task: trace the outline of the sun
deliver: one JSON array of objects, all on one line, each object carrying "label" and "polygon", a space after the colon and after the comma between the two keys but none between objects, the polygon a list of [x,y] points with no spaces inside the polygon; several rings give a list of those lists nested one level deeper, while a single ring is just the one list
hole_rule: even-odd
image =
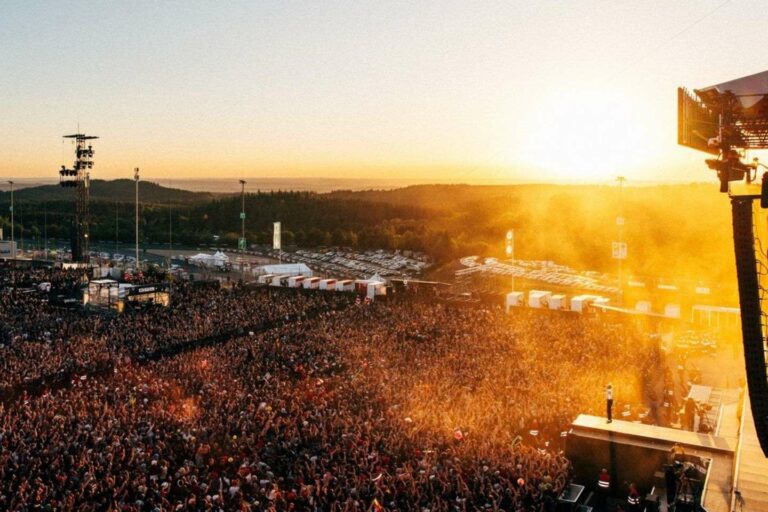
[{"label": "sun", "polygon": [[532,102],[524,130],[521,158],[526,164],[542,170],[544,178],[558,181],[605,182],[651,161],[653,152],[650,131],[653,124],[647,113],[630,98],[614,91],[591,88],[560,89],[541,95],[541,102]]}]

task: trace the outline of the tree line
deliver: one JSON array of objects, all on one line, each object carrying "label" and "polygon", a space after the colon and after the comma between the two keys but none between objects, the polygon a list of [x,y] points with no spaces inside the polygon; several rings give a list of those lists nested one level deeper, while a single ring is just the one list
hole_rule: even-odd
[{"label": "tree line", "polygon": [[[446,229],[435,229],[430,223],[430,212],[415,205],[398,205],[354,199],[341,199],[311,192],[261,192],[245,195],[245,236],[249,244],[272,244],[273,221],[281,221],[283,245],[303,247],[338,246],[356,249],[403,249],[427,252],[437,258],[446,260],[456,256],[458,248]],[[239,195],[221,197],[210,200],[172,204],[153,202],[140,203],[139,222],[140,243],[197,246],[212,245],[235,248],[241,233],[241,199]],[[42,243],[42,238],[68,240],[74,216],[72,202],[63,200],[15,199],[15,237]],[[90,202],[90,234],[92,242],[133,244],[135,235],[135,203],[128,201],[110,201],[95,199]],[[0,224],[9,239],[10,214],[0,217]],[[9,198],[1,198],[0,211],[9,212]]]}]

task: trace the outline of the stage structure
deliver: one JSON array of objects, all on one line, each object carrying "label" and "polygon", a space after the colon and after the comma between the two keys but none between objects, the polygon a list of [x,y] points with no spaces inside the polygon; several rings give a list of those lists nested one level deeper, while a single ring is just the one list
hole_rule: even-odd
[{"label": "stage structure", "polygon": [[717,156],[706,160],[707,166],[716,172],[720,183],[720,192],[729,194],[732,206],[733,230],[741,315],[747,382],[757,436],[764,454],[768,457],[768,348],[766,341],[768,330],[768,210],[768,171],[758,177],[758,169],[768,168],[756,158],[748,159],[748,151],[768,149],[768,71],[693,91],[680,88],[678,92],[678,144]]},{"label": "stage structure", "polygon": [[90,171],[93,167],[93,159],[94,151],[89,141],[99,138],[97,137],[78,133],[62,136],[67,139],[74,139],[76,148],[73,168],[69,169],[62,165],[59,171],[61,187],[75,188],[75,195],[73,212],[74,214],[71,232],[71,240],[72,262],[87,263],[89,256],[89,207],[90,185]]}]

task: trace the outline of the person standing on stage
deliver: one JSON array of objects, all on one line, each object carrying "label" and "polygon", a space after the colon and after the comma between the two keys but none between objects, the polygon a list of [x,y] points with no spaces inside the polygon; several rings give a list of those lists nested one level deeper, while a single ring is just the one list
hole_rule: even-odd
[{"label": "person standing on stage", "polygon": [[613,395],[613,391],[612,384],[609,383],[606,387],[605,391],[606,403],[607,419],[607,423],[612,423],[612,417]]}]

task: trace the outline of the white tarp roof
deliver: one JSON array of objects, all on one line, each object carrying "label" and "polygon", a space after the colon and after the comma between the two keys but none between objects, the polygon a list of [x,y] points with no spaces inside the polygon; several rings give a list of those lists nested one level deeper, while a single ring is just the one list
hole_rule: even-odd
[{"label": "white tarp roof", "polygon": [[311,269],[305,263],[297,263],[295,264],[287,264],[265,265],[261,267],[261,271],[266,274],[287,275],[296,276],[294,275],[312,276],[313,274]]},{"label": "white tarp roof", "polygon": [[200,263],[205,265],[209,265],[222,266],[229,261],[229,257],[225,254],[218,250],[215,254],[211,255],[203,253],[199,253],[195,255],[190,257],[189,260],[196,263]]},{"label": "white tarp roof", "polygon": [[102,285],[113,284],[117,283],[117,281],[110,279],[98,279],[94,280],[91,280],[90,283]]},{"label": "white tarp roof", "polygon": [[378,273],[375,273],[374,275],[368,278],[368,281],[372,282],[376,282],[380,283],[384,282],[384,281]]},{"label": "white tarp roof", "polygon": [[718,84],[699,90],[699,92],[703,92],[716,91],[720,93],[730,92],[739,97],[742,107],[746,109],[752,107],[768,94],[768,71],[762,72]]}]

